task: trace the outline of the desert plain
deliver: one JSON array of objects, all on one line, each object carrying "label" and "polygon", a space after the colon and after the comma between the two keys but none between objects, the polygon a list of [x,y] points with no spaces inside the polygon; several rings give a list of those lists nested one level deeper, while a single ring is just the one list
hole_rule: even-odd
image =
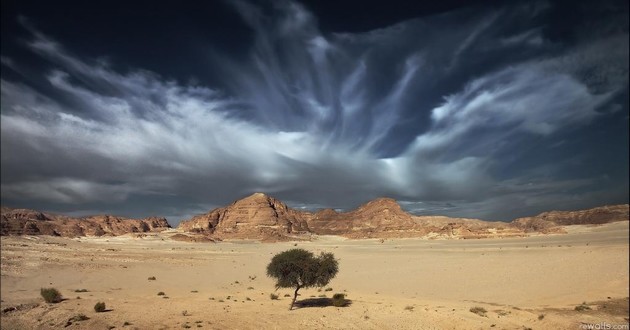
[{"label": "desert plain", "polygon": [[[473,239],[348,239],[335,236],[316,236],[310,241],[264,243],[248,240],[196,243],[172,240],[173,230],[155,233],[103,237],[1,236],[1,329],[173,329],[190,328],[213,329],[583,329],[589,326],[628,329],[629,235],[628,221],[597,225],[575,225],[566,227],[567,234],[533,235],[528,237]],[[311,302],[289,311],[291,289],[275,289],[273,280],[265,275],[266,267],[274,254],[295,247],[303,248],[316,253],[321,251],[332,252],[339,261],[340,271],[327,287],[300,290],[299,302]],[[62,293],[64,301],[54,304],[44,303],[39,288],[54,287]],[[344,307],[326,306],[323,296],[330,297],[335,293],[345,293],[349,304]],[[107,312],[96,313],[93,308],[97,302],[106,302]],[[79,313],[88,316],[87,320],[73,320]],[[279,295],[277,301],[270,298],[272,293]]]}]

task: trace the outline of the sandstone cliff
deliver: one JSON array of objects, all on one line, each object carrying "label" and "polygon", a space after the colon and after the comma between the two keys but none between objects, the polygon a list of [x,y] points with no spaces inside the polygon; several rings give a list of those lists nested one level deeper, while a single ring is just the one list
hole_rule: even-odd
[{"label": "sandstone cliff", "polygon": [[208,235],[219,238],[230,238],[276,240],[282,239],[288,236],[311,233],[306,220],[310,214],[290,209],[287,205],[276,199],[261,193],[255,193],[228,206],[212,210],[208,213],[196,216],[189,220],[181,222],[178,228],[183,231]]},{"label": "sandstone cliff", "polygon": [[67,237],[88,236],[97,236],[110,235],[115,236],[129,233],[156,232],[165,230],[171,228],[165,218],[151,217],[143,219],[129,219],[107,215],[100,215],[81,218],[76,218],[60,215],[55,215],[27,209],[13,209],[2,206],[0,220],[0,235],[46,235]]},{"label": "sandstone cliff", "polygon": [[554,230],[559,226],[574,225],[597,224],[601,224],[620,221],[629,221],[629,204],[619,205],[603,206],[585,210],[573,211],[555,211],[545,212],[535,216],[516,219],[511,223],[513,226],[524,230],[528,232],[536,231],[546,233]]},{"label": "sandstone cliff", "polygon": [[336,235],[351,238],[376,238],[411,237],[467,239],[524,236],[531,232],[552,233],[563,233],[562,226],[574,224],[596,224],[624,220],[628,220],[628,205],[608,206],[588,210],[568,212],[547,212],[534,217],[518,219],[510,223],[504,222],[492,222],[475,219],[453,218],[442,216],[415,216],[403,211],[395,200],[388,198],[375,199],[349,212],[337,212],[332,209],[326,209],[313,213],[293,210],[280,201],[261,193],[256,193],[225,207],[219,208],[182,222],[178,228],[181,232],[197,234],[217,239],[234,238],[246,238],[273,241],[295,238],[308,238],[308,234],[325,235]]}]

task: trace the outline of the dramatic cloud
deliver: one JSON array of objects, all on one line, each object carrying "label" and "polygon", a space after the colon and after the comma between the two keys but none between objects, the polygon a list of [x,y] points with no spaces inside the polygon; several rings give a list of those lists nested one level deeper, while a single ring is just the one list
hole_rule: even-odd
[{"label": "dramatic cloud", "polygon": [[[323,206],[348,208],[384,194],[401,200],[404,207],[412,211],[505,220],[551,208],[586,207],[609,202],[627,202],[628,176],[617,171],[628,167],[627,154],[615,168],[606,170],[591,164],[590,149],[580,149],[576,137],[621,114],[627,120],[628,60],[628,30],[596,34],[566,45],[547,38],[542,21],[550,7],[542,3],[490,9],[474,8],[400,23],[365,33],[324,33],[319,30],[316,17],[297,2],[274,2],[273,8],[261,8],[241,0],[233,6],[255,33],[248,57],[233,60],[228,54],[215,55],[210,64],[221,86],[183,84],[140,69],[116,70],[102,61],[77,57],[50,37],[29,27],[32,38],[25,46],[47,62],[48,68],[40,78],[3,53],[2,66],[24,79],[1,78],[2,202],[64,211],[104,211],[138,216],[169,215],[171,222],[260,190],[307,209]],[[616,145],[627,153],[627,137],[617,135]]]}]

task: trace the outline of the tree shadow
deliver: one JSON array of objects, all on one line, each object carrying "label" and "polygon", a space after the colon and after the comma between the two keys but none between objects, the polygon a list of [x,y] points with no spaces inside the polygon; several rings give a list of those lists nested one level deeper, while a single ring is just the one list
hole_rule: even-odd
[{"label": "tree shadow", "polygon": [[[295,302],[294,307],[295,308],[318,307],[323,307],[334,306],[332,298],[327,298],[312,298],[300,300]],[[347,307],[351,305],[352,301],[346,298],[342,306],[336,306],[339,307]]]}]

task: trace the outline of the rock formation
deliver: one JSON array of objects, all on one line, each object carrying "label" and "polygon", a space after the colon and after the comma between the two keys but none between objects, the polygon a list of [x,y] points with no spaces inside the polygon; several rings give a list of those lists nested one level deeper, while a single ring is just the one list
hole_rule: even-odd
[{"label": "rock formation", "polygon": [[545,233],[553,230],[559,226],[574,225],[599,224],[621,221],[629,221],[629,204],[623,204],[621,205],[603,206],[585,210],[573,211],[555,211],[545,212],[535,216],[516,219],[512,221],[512,225],[528,232],[536,231]]},{"label": "rock formation", "polygon": [[218,238],[266,239],[277,240],[290,236],[310,233],[306,220],[310,214],[291,209],[285,204],[278,200],[261,193],[256,193],[243,199],[237,201],[226,207],[214,209],[208,213],[196,216],[189,220],[181,222],[177,229],[187,232],[206,234],[210,234]]},{"label": "rock formation", "polygon": [[[628,221],[628,204],[601,207],[578,211],[554,211],[542,213],[536,216],[517,219],[511,222],[491,222],[482,220],[439,216],[416,216],[403,211],[395,200],[388,198],[375,199],[349,212],[337,212],[331,209],[325,209],[314,213],[294,210],[279,200],[261,193],[256,193],[231,204],[181,222],[172,238],[177,240],[195,242],[219,241],[225,239],[253,239],[267,241],[277,241],[295,239],[309,239],[311,235],[336,235],[351,238],[395,238],[409,237],[471,239],[480,238],[525,236],[532,232],[549,233],[563,233],[563,226],[581,224],[599,224],[617,221]],[[26,209],[11,209],[3,207],[0,230],[0,235],[50,235],[71,237],[88,235],[95,236],[164,231],[171,227],[164,218],[150,218],[135,220],[106,215],[85,217],[80,219],[59,215],[54,215]]]},{"label": "rock formation", "polygon": [[107,215],[100,215],[81,218],[76,218],[60,215],[55,215],[27,209],[14,209],[2,207],[1,211],[0,226],[0,235],[46,235],[67,237],[88,236],[97,236],[110,235],[115,236],[129,233],[156,232],[165,230],[171,228],[165,218],[151,217],[143,219],[129,219]]},{"label": "rock formation", "polygon": [[200,234],[218,239],[235,238],[261,239],[267,241],[273,241],[300,238],[308,238],[310,234],[323,235],[336,235],[351,238],[378,238],[403,237],[448,238],[466,239],[481,238],[524,236],[531,232],[554,233],[562,233],[562,225],[589,223],[600,223],[627,220],[628,205],[604,207],[590,210],[569,212],[549,212],[530,218],[518,219],[511,223],[503,222],[491,222],[482,220],[439,216],[415,216],[403,211],[395,200],[388,198],[375,199],[349,212],[337,212],[332,209],[325,209],[314,213],[292,210],[280,201],[261,193],[257,193],[224,207],[216,209],[181,223],[177,230],[185,233]]}]

